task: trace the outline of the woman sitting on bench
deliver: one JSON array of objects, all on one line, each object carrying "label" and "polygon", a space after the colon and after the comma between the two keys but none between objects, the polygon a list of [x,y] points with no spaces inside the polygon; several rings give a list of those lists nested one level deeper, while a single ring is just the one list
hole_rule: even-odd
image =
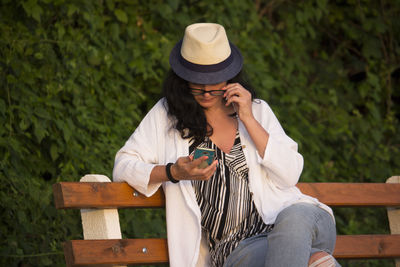
[{"label": "woman sitting on bench", "polygon": [[[202,266],[340,266],[331,255],[335,246],[336,232],[332,210],[317,200],[301,193],[296,186],[303,167],[303,158],[297,151],[297,144],[287,136],[267,103],[255,98],[255,92],[242,76],[242,57],[238,48],[229,42],[224,29],[220,24],[200,23],[187,26],[183,39],[177,43],[170,54],[170,65],[172,69],[164,82],[163,89],[164,96],[149,112],[126,143],[117,154],[113,174],[114,181],[125,181],[144,195],[151,196],[162,185],[165,192],[168,242],[170,267]],[[196,150],[200,151],[200,157],[195,158]]]}]

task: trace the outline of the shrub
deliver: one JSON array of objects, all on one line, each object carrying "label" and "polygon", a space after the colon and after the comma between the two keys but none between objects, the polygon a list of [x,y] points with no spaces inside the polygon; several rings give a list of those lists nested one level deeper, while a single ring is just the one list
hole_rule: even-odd
[{"label": "shrub", "polygon": [[[99,173],[111,176],[115,153],[124,143],[144,115],[158,99],[162,80],[169,67],[168,60],[169,51],[180,38],[186,25],[206,21],[221,23],[226,27],[229,37],[243,52],[246,69],[260,97],[269,102],[288,134],[297,142],[306,161],[302,181],[384,182],[386,178],[400,173],[399,137],[400,99],[399,81],[400,73],[400,23],[396,15],[400,10],[399,1],[354,0],[329,2],[325,0],[285,1],[177,1],[96,1],[34,0],[17,1],[3,0],[1,4],[0,29],[0,119],[1,183],[0,187],[2,216],[0,253],[2,266],[64,266],[61,242],[67,239],[82,238],[78,212],[55,211],[50,186],[57,181],[76,181],[86,173]],[[339,209],[337,213],[338,231],[342,233],[369,232],[386,232],[388,227],[383,211]],[[125,236],[147,236],[156,229],[160,236],[165,236],[164,214],[144,210],[135,212],[122,211],[121,223]],[[371,261],[372,266],[391,265],[389,261]],[[351,264],[365,264],[359,260]]]}]

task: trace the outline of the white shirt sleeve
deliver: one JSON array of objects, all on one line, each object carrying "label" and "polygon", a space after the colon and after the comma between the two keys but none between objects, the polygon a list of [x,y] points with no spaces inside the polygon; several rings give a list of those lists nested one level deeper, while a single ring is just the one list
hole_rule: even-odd
[{"label": "white shirt sleeve", "polygon": [[124,181],[146,196],[150,196],[156,192],[162,183],[153,184],[149,184],[150,175],[153,168],[160,163],[159,156],[159,148],[163,143],[163,135],[158,132],[164,128],[166,128],[166,113],[161,101],[159,101],[149,112],[144,118],[122,148],[116,154],[113,172],[113,180],[116,182],[120,182]]},{"label": "white shirt sleeve", "polygon": [[303,157],[298,151],[298,145],[285,133],[278,120],[266,102],[259,100],[262,102],[254,105],[262,105],[261,108],[256,109],[258,114],[255,114],[261,124],[269,134],[269,139],[264,153],[264,157],[262,159],[257,152],[258,163],[261,164],[268,174],[268,178],[272,180],[278,187],[283,188],[291,187],[296,185],[300,177],[303,167]]}]

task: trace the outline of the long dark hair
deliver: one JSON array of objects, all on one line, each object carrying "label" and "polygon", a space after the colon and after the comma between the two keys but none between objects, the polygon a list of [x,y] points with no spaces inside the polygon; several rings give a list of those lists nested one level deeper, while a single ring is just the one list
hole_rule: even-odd
[{"label": "long dark hair", "polygon": [[[163,85],[163,95],[166,100],[166,107],[168,111],[168,115],[175,119],[175,123],[174,127],[178,130],[183,138],[194,138],[196,144],[203,142],[205,137],[212,135],[212,127],[207,122],[203,108],[197,103],[190,91],[188,82],[178,76],[170,69],[165,79]],[[243,71],[240,71],[235,77],[228,81],[228,83],[239,83],[250,92],[252,96],[253,101],[256,97],[256,93],[245,77]]]}]

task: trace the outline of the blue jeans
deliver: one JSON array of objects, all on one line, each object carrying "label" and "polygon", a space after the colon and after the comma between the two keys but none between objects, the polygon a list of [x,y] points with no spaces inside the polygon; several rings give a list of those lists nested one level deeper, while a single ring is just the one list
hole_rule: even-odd
[{"label": "blue jeans", "polygon": [[[307,267],[310,256],[315,252],[322,251],[332,254],[335,245],[336,237],[336,230],[334,222],[330,214],[324,210],[315,205],[306,203],[297,203],[286,208],[279,213],[274,224],[273,230],[268,233],[263,233],[246,239],[240,242],[237,248],[229,255],[224,264],[224,267],[242,266],[251,267]],[[336,261],[336,267],[340,265]]]}]

